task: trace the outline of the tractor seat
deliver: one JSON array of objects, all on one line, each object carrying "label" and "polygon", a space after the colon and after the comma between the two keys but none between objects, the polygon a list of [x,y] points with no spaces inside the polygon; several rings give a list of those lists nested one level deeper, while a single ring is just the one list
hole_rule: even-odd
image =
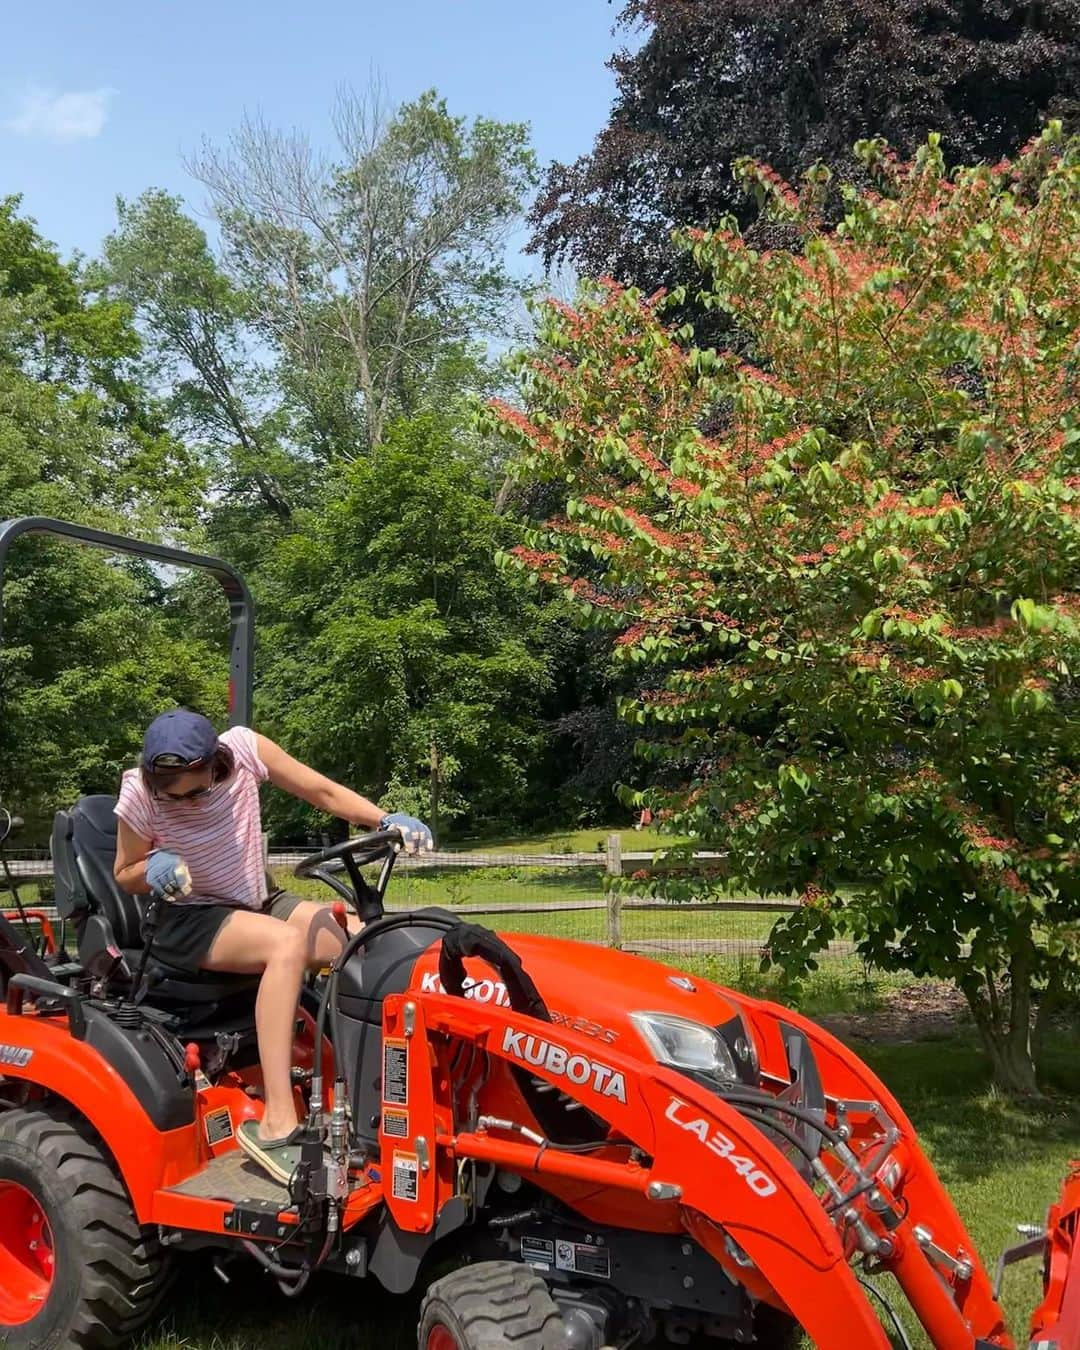
[{"label": "tractor seat", "polygon": [[[77,934],[80,963],[90,972],[129,985],[143,950],[141,901],[120,888],[113,874],[117,843],[116,798],[107,794],[81,797],[70,810],[56,812],[51,841],[57,909],[61,916],[72,920]],[[223,1002],[258,986],[258,977],[191,971],[166,965],[150,952],[147,1003],[164,1007]]]}]

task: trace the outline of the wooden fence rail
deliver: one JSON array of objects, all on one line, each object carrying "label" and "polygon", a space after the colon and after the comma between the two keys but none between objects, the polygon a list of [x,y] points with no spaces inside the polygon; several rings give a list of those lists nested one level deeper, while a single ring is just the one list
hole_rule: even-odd
[{"label": "wooden fence rail", "polygon": [[[713,901],[665,902],[611,888],[596,899],[528,902],[498,901],[446,905],[451,912],[469,917],[542,916],[601,913],[605,916],[599,941],[613,948],[655,954],[682,952],[729,954],[760,951],[764,939],[718,935],[714,928],[694,937],[637,936],[628,941],[622,920],[627,913],[651,913],[677,917],[747,913],[779,915],[799,909],[798,902],[749,896]],[[604,848],[591,853],[483,853],[442,851],[417,857],[402,854],[397,865],[407,871],[438,870],[512,869],[516,871],[597,868],[610,877],[622,876],[629,867],[655,864],[652,852],[623,852],[620,835],[611,834]],[[44,850],[8,854],[8,864],[17,881],[41,881],[52,876],[52,863]],[[278,870],[290,869],[314,851],[278,850],[267,853],[268,866]],[[703,851],[694,854],[694,862],[707,863],[724,855]],[[387,912],[407,912],[413,906],[387,903]],[[4,881],[0,873],[0,910],[3,906]],[[850,950],[850,944],[837,944],[831,948]],[[46,903],[44,911],[55,918],[55,911]]]}]

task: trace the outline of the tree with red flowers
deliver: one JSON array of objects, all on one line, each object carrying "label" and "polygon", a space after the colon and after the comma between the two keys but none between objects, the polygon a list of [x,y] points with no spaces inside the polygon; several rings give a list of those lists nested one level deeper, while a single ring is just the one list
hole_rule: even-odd
[{"label": "tree with red flowers", "polygon": [[797,192],[764,166],[742,160],[738,176],[801,243],[791,251],[755,252],[731,220],[680,239],[703,277],[702,302],[731,316],[737,350],[698,349],[690,330],[665,327],[662,300],[606,282],[587,290],[576,309],[551,300],[540,309],[540,346],[521,360],[522,408],[494,403],[485,418],[514,445],[521,474],[561,483],[567,504],[506,561],[572,596],[588,621],[615,631],[618,658],[649,672],[651,691],[624,702],[623,715],[651,733],[640,748],[652,761],[654,787],[633,800],[667,814],[672,830],[728,855],[726,885],[799,894],[803,904],[774,928],[768,955],[791,972],[805,969],[832,938],[847,935],[876,966],[953,979],[965,993],[998,1081],[1012,1091],[1035,1092],[1040,1034],[1053,1007],[1080,985],[1080,146],[1053,123],[1012,161],[947,173],[936,136],[904,163],[879,140],[856,147],[876,189],[844,189],[845,218],[829,230],[818,215],[829,172],[813,168]]}]

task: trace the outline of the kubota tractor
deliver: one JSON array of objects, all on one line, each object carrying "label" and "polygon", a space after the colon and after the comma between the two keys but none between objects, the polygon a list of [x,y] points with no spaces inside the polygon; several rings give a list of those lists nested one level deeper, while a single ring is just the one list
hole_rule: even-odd
[{"label": "kubota tractor", "polygon": [[[1013,1346],[985,1269],[899,1103],[847,1047],[799,1014],[626,954],[539,936],[502,937],[437,909],[386,914],[384,901],[400,840],[386,832],[360,836],[305,859],[297,874],[322,878],[366,923],[298,1014],[294,1079],[308,1124],[300,1163],[285,1187],[252,1168],[234,1143],[238,1124],[261,1113],[251,980],[168,970],[152,955],[153,909],[118,890],[112,874],[115,828],[111,798],[97,796],[58,813],[52,840],[58,910],[78,936],[78,957],[42,956],[16,924],[0,922],[0,1344],[13,1347],[110,1346],[131,1337],[155,1310],[178,1254],[202,1248],[247,1256],[292,1296],[321,1270],[404,1294],[439,1270],[421,1305],[420,1350],[557,1350],[768,1342],[780,1330],[801,1327],[821,1350],[868,1350],[907,1343],[874,1281],[891,1272],[938,1350]],[[1080,1279],[1071,1260],[1080,1209],[1080,1181],[1072,1179],[1050,1216],[1050,1230],[1010,1256],[1044,1253],[1047,1297],[1032,1323],[1031,1350],[1080,1350]],[[250,615],[240,583],[233,592],[238,715],[249,712],[244,651]],[[17,528],[60,530],[113,548],[140,546],[37,520]],[[224,563],[195,559],[236,585]],[[0,525],[0,564],[13,531]]]}]

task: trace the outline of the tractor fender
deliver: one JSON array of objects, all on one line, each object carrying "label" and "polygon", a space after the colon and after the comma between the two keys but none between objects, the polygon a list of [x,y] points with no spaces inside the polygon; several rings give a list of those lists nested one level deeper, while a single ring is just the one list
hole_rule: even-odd
[{"label": "tractor fender", "polygon": [[[186,1120],[171,1096],[181,1090],[177,1073],[172,1070],[172,1083],[154,1073],[155,1054],[168,1062],[156,1041],[151,1048],[135,1039],[125,1055],[114,1035],[98,1026],[103,1022],[122,1038],[129,1035],[94,1009],[88,1008],[86,1039],[75,1039],[63,1020],[33,1015],[13,1015],[0,1011],[0,1076],[26,1082],[60,1098],[80,1113],[102,1138],[122,1176],[140,1222],[149,1221],[153,1193],[188,1176],[199,1163],[191,1092]],[[147,1099],[156,1078],[162,1101],[152,1108]],[[144,1055],[143,1067],[136,1067],[134,1056]]]},{"label": "tractor fender", "polygon": [[388,1211],[382,1210],[368,1270],[390,1294],[404,1294],[413,1288],[423,1260],[439,1240],[464,1226],[469,1218],[469,1212],[463,1197],[450,1198],[444,1205],[437,1216],[433,1230],[428,1233],[415,1233],[399,1228]]}]

